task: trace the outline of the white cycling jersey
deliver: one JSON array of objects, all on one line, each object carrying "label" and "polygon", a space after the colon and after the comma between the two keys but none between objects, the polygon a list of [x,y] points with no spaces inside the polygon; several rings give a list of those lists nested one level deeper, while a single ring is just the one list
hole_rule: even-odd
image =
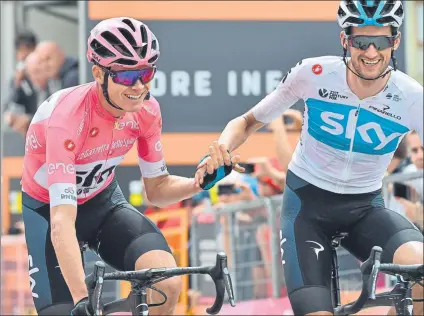
[{"label": "white cycling jersey", "polygon": [[416,129],[423,143],[423,87],[410,77],[398,70],[390,72],[390,77],[384,90],[374,96],[361,100],[351,91],[347,83],[347,69],[341,57],[333,56],[304,59],[288,72],[276,89],[257,104],[252,110],[255,118],[260,122],[267,123],[276,118],[300,99],[304,99],[305,107],[303,126],[300,139],[288,168],[299,177],[322,189],[337,193],[357,194],[371,192],[381,188],[384,175],[398,145],[407,132]]}]

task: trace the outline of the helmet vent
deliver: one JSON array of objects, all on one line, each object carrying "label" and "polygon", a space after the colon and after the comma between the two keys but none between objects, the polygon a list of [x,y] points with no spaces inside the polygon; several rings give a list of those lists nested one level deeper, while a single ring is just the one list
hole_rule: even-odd
[{"label": "helmet vent", "polygon": [[146,29],[144,25],[143,25],[141,26],[140,27],[141,35],[142,39],[142,43],[145,44],[147,43],[148,39],[148,37]]},{"label": "helmet vent", "polygon": [[383,9],[380,15],[384,16],[385,15],[389,13],[390,13],[390,12],[393,8],[395,4],[391,2],[387,2],[383,8]]},{"label": "helmet vent", "polygon": [[137,64],[137,61],[132,60],[123,58],[119,58],[121,59],[118,59],[112,62],[117,64],[124,65],[133,66]]},{"label": "helmet vent", "polygon": [[351,17],[348,17],[345,21],[345,23],[349,23],[356,24],[360,25],[364,23],[364,20],[362,19],[350,16]]},{"label": "helmet vent", "polygon": [[153,40],[151,46],[153,47],[150,47],[154,50],[157,50],[158,46],[157,44],[157,40]]},{"label": "helmet vent", "polygon": [[356,15],[359,16],[360,16],[360,14],[356,6],[353,2],[350,2],[346,4],[346,5],[348,9],[351,13]]},{"label": "helmet vent", "polygon": [[136,42],[135,42],[134,38],[128,30],[123,28],[118,28],[118,29],[121,33],[126,39],[130,44],[130,45],[134,47],[135,45],[136,47]]},{"label": "helmet vent", "polygon": [[390,23],[392,22],[396,22],[396,21],[393,17],[389,16],[388,16],[381,18],[377,19],[377,23],[384,24]]},{"label": "helmet vent", "polygon": [[370,18],[374,17],[375,14],[378,7],[375,5],[371,6],[363,6],[363,8],[367,16]]},{"label": "helmet vent", "polygon": [[148,61],[149,64],[153,64],[158,58],[158,55],[154,55],[156,56],[151,57]]},{"label": "helmet vent", "polygon": [[123,19],[122,22],[129,26],[132,30],[133,32],[137,31],[135,29],[135,27],[132,22],[128,19]]},{"label": "helmet vent", "polygon": [[102,45],[95,39],[92,39],[94,40],[90,43],[90,47],[101,57],[104,58],[115,57],[116,55],[108,49]]},{"label": "helmet vent", "polygon": [[402,17],[404,13],[403,7],[401,5],[394,13],[394,15],[399,16],[397,17]]},{"label": "helmet vent", "polygon": [[104,39],[114,47],[117,51],[125,56],[129,57],[133,57],[131,53],[115,35],[108,31],[106,31],[101,34]]}]

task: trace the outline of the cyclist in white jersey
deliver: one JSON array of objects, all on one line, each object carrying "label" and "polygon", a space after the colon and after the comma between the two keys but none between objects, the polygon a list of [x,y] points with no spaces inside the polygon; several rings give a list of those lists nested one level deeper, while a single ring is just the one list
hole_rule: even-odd
[{"label": "cyclist in white jersey", "polygon": [[[223,150],[208,159],[217,166],[230,163],[225,148],[232,152],[245,142],[250,135],[280,115],[298,100],[303,99],[305,103],[304,122],[301,137],[289,165],[281,219],[281,246],[286,284],[294,314],[332,314],[333,310],[330,292],[331,258],[331,238],[341,232],[348,232],[348,237],[342,240],[342,245],[360,260],[366,260],[373,246],[383,247],[382,261],[400,264],[423,264],[423,236],[414,225],[404,217],[385,208],[381,194],[382,178],[401,139],[411,130],[416,130],[423,142],[423,87],[407,75],[396,69],[395,51],[400,45],[401,35],[399,31],[404,15],[401,1],[341,1],[338,12],[338,22],[342,29],[340,37],[344,53],[343,57],[329,56],[306,59],[300,62],[287,73],[276,89],[245,114],[229,122],[217,142]],[[413,298],[422,298],[422,286],[413,287]],[[414,314],[422,315],[422,303],[414,303]],[[201,183],[200,177],[207,169],[201,166],[196,176]],[[238,165],[234,170],[243,171]]]}]

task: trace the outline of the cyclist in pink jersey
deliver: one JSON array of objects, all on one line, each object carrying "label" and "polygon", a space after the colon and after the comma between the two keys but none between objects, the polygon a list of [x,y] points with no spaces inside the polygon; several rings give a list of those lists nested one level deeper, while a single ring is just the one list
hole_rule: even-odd
[{"label": "cyclist in pink jersey", "polygon": [[[119,270],[129,270],[160,267],[175,267],[176,263],[164,237],[155,225],[126,201],[114,176],[114,170],[134,144],[137,143],[139,163],[148,199],[157,206],[165,206],[190,197],[202,190],[197,180],[169,175],[162,152],[161,135],[162,122],[159,104],[149,92],[149,83],[153,79],[159,54],[158,40],[145,24],[131,18],[122,17],[105,20],[94,27],[88,40],[87,58],[92,64],[93,82],[59,91],[46,100],[39,108],[32,121],[27,134],[22,182],[23,196],[23,212],[26,240],[28,248],[32,296],[38,313],[42,315],[92,315],[92,311],[88,304],[85,277],[80,250],[81,243],[87,245],[112,267]],[[152,314],[172,314],[178,299],[181,286],[180,278],[173,278],[160,282],[157,287],[167,294],[167,304],[150,309]],[[219,167],[209,162],[205,168],[210,175]],[[154,291],[150,297],[153,302],[161,302],[161,296]],[[210,150],[211,156],[221,150],[216,143]]]}]

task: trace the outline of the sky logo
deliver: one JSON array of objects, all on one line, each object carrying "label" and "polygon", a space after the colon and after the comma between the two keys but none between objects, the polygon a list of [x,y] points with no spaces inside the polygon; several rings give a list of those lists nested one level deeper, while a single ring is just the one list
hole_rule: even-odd
[{"label": "sky logo", "polygon": [[348,151],[350,148],[352,139],[354,139],[353,148],[353,152],[375,155],[381,155],[390,153],[396,150],[400,137],[409,131],[408,128],[388,118],[381,117],[363,108],[357,114],[357,108],[353,106],[327,102],[309,98],[306,102],[308,109],[308,131],[310,135],[319,141],[339,150]]}]

